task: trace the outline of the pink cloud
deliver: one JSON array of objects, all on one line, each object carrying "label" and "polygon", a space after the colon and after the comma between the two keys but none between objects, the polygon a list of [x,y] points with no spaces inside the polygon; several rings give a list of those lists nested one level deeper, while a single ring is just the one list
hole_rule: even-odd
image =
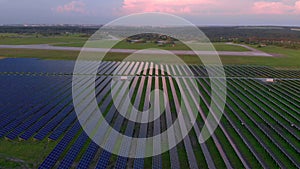
[{"label": "pink cloud", "polygon": [[251,12],[255,14],[286,14],[291,13],[294,9],[296,7],[289,5],[285,4],[282,2],[273,2],[261,1],[259,2],[255,2],[253,5]]},{"label": "pink cloud", "polygon": [[297,1],[295,4],[295,13],[296,13],[300,14],[300,1]]},{"label": "pink cloud", "polygon": [[168,13],[185,14],[193,14],[195,6],[196,8],[197,6],[199,11],[204,8],[202,7],[209,6],[216,4],[218,2],[215,0],[164,0],[124,0],[122,8],[124,12],[128,13],[145,12],[164,12]]},{"label": "pink cloud", "polygon": [[262,14],[272,14],[276,15],[287,14],[300,14],[300,0],[283,0],[275,2],[266,1],[250,0],[124,0],[123,2],[122,11],[125,13],[151,12],[163,12],[177,14],[200,15],[240,15],[247,14],[245,15]]},{"label": "pink cloud", "polygon": [[86,14],[88,13],[86,9],[86,4],[80,1],[71,1],[70,3],[63,5],[58,6],[55,10],[56,12],[63,13],[68,13],[73,12],[77,13]]}]

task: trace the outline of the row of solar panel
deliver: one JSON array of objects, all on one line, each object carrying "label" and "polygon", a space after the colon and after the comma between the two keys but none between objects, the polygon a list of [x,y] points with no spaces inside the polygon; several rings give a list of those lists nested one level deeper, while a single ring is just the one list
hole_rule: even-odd
[{"label": "row of solar panel", "polygon": [[[245,97],[249,99],[252,103],[259,107],[262,111],[269,115],[272,118],[273,114],[272,116],[270,113],[274,112],[275,113],[279,113],[279,112],[269,106],[270,104],[265,102],[260,98],[250,92],[252,94],[248,95],[246,93]],[[290,156],[284,149],[281,148],[284,146],[278,144],[277,140],[273,138],[272,137],[268,132],[265,132],[264,128],[261,128],[261,125],[258,123],[251,116],[247,115],[248,118],[252,120],[271,141],[287,156],[292,162],[295,166],[299,165],[294,158],[295,157]],[[241,86],[247,86],[251,88],[254,90],[253,88],[254,86],[258,86],[259,83],[252,83],[251,87],[249,85],[249,83],[245,83],[245,81],[238,80],[235,85],[232,85],[236,88],[239,89],[238,91],[245,89]],[[261,113],[256,112],[258,111],[252,108],[254,107],[249,105],[248,106],[253,112],[257,113],[258,116],[278,134],[282,137],[285,135],[279,134],[278,129],[275,128],[267,121],[265,119],[261,114]],[[261,143],[266,150],[270,153],[271,153],[272,158],[276,161],[279,166],[283,167],[284,166],[281,161],[280,163],[279,157],[278,159],[265,144]],[[266,110],[254,100],[248,97],[250,96],[255,97],[261,102],[258,103],[262,103],[271,109],[271,112],[269,112]],[[238,98],[242,100],[244,99],[240,98],[241,93],[236,93],[236,91],[232,91]],[[292,131],[288,131],[284,133],[291,133],[292,135],[297,132],[296,130]],[[290,143],[289,143],[292,148],[296,151],[298,151],[296,147]],[[243,110],[243,108],[237,103],[233,100],[239,108]],[[268,99],[270,98],[264,98],[268,100],[271,104],[272,102]],[[279,121],[274,118],[273,119],[274,120],[280,123]],[[281,109],[282,111],[282,108],[278,107],[279,111]],[[285,128],[290,125],[285,125],[284,129]],[[261,89],[260,89],[259,91],[265,91]],[[232,108],[231,111],[235,112]],[[243,120],[241,120],[242,122],[243,124]],[[231,90],[230,87],[229,90]],[[278,98],[273,98],[276,99]]]},{"label": "row of solar panel", "polygon": [[[38,133],[33,137],[42,139],[51,132],[50,138],[56,139],[68,129],[70,125],[74,124],[76,117],[75,113],[71,105],[71,93],[69,91],[71,86],[69,81],[64,81],[66,82],[59,87],[54,87],[55,91],[51,98],[49,94],[42,95],[34,99],[43,98],[47,98],[49,99],[40,103],[50,103],[46,106],[42,104],[34,107],[25,109],[21,105],[21,108],[15,108],[17,111],[10,107],[11,112],[16,112],[17,118],[12,118],[3,114],[0,115],[11,121],[1,120],[1,124],[4,128],[0,132],[0,134],[5,135],[8,133],[7,138],[13,139],[19,136],[24,139],[30,138],[33,134]],[[106,110],[112,99],[105,95],[110,91],[110,85],[106,85],[110,82],[111,77],[106,77],[100,76],[96,82],[97,101],[102,103],[99,109]],[[88,140],[86,136],[83,132],[68,153],[71,157],[65,157],[64,164],[60,163],[65,167],[73,163],[74,159],[78,154],[82,147]],[[283,121],[291,122],[291,120],[298,120],[297,117],[300,114],[296,114],[291,115],[293,111],[288,111],[281,107],[276,107],[290,115],[288,119],[279,112],[269,106],[268,109],[275,110],[273,111],[282,117],[281,120],[277,120],[280,125],[293,135],[298,131],[283,124]],[[239,90],[243,90],[246,86],[251,96],[254,94],[249,91],[256,90],[254,87],[262,85],[252,80],[239,80],[238,83],[230,84]],[[187,156],[189,161],[190,167],[197,167],[197,162],[191,146],[191,141],[187,137],[184,141],[185,148],[187,152]],[[97,165],[100,168],[108,165],[111,154],[103,150]],[[140,77],[136,77],[134,86],[139,85],[138,89],[142,90],[143,86],[148,82],[148,89],[151,85],[152,78]],[[91,143],[82,159],[86,156],[91,160],[91,154],[95,154],[99,147],[96,146],[95,143]],[[181,71],[187,71],[186,69],[182,69],[177,66],[165,66],[167,71],[177,72],[181,75]],[[281,88],[281,86],[270,86],[276,92],[270,91],[277,97],[282,94],[286,97],[291,97],[286,93],[284,93],[279,90],[275,90],[277,88]],[[126,158],[118,157],[116,165],[122,168],[127,164],[128,159]],[[107,116],[106,120],[111,120],[117,113],[115,108],[111,107]],[[161,157],[155,157],[153,160],[153,165],[161,169]],[[117,116],[116,124],[115,128],[120,130],[120,126],[124,121],[121,116]],[[134,126],[129,122],[125,132],[128,135],[132,135]],[[143,166],[143,159],[136,159],[134,163],[134,167]],[[176,92],[173,83],[173,79],[168,78],[173,96]],[[175,162],[171,164],[176,168],[176,163],[180,162],[176,160],[177,154],[172,152],[171,157]],[[153,125],[156,133],[160,131],[160,122]],[[267,101],[258,98],[263,104],[269,102],[275,104],[274,102],[267,98],[263,98],[267,100]],[[265,148],[275,160],[277,158],[269,148]],[[83,93],[79,97],[85,98],[85,97],[90,91],[83,90]],[[137,95],[136,104],[139,104],[141,95],[141,90]],[[79,84],[83,89],[90,84],[83,82]],[[159,77],[154,78],[154,85],[157,86]],[[254,97],[249,98],[249,100],[260,107],[253,98]],[[299,108],[296,99],[293,104],[295,108]],[[186,85],[186,79],[181,79],[182,85]],[[271,115],[269,111],[262,108],[266,114]],[[79,162],[83,165],[89,165],[82,160]],[[282,150],[281,150],[290,159],[294,158],[290,156]],[[112,71],[116,68],[116,66],[108,68]],[[208,79],[202,80],[209,85]],[[277,162],[279,166],[283,167],[284,165],[279,162]],[[128,71],[125,69],[120,69],[119,72]],[[154,70],[150,68],[149,73],[152,74]],[[279,134],[283,139],[288,140],[283,135]],[[226,155],[224,155],[222,160],[226,161]],[[130,69],[134,72],[138,67]],[[262,92],[266,87],[258,89]],[[147,109],[148,105],[144,104],[144,109]],[[298,84],[300,83],[292,81],[292,84]],[[54,153],[54,155],[60,156],[62,154]],[[133,63],[125,63],[133,66]],[[288,85],[292,89],[296,87]],[[14,120],[17,123],[9,123]],[[266,145],[261,141],[260,141],[261,145]],[[139,127],[144,130],[148,128]],[[121,82],[117,84],[121,87]],[[272,138],[267,133],[266,136]],[[149,94],[150,90],[145,91]],[[175,97],[174,101],[179,99]],[[278,102],[284,105],[282,101]],[[298,141],[297,135],[294,135]],[[292,103],[284,103],[289,105]],[[256,139],[260,139],[256,135]],[[292,147],[293,143],[289,143]],[[60,123],[59,127],[56,126]],[[273,130],[277,131],[274,127]],[[80,128],[76,131],[79,132]],[[190,91],[187,95],[191,93]]]},{"label": "row of solar panel", "polygon": [[[256,104],[257,106],[278,124],[283,128],[286,129],[286,132],[280,132],[274,127],[273,126],[275,125],[265,120],[265,118],[259,113],[256,114],[269,126],[267,127],[273,128],[273,129],[275,132],[277,134],[285,141],[295,150],[299,153],[299,149],[292,143],[289,140],[287,136],[288,134],[286,133],[290,133],[293,136],[299,141],[300,141],[299,138],[296,133],[298,131],[290,127],[291,122],[286,119],[278,120],[281,118],[274,118],[275,113],[280,116],[281,114],[282,113],[277,110],[282,110],[281,108],[275,109],[268,103],[266,103],[263,99],[259,98],[255,95],[254,97],[255,97],[262,103],[271,110],[270,112],[266,110],[263,106]],[[286,155],[295,165],[297,164],[296,159],[293,158],[295,157],[290,156],[290,154],[284,149],[282,147],[275,138],[270,135],[269,132],[266,132],[263,127],[259,124],[253,119],[253,121],[264,133],[273,143],[278,144],[276,145],[282,152],[282,153]],[[283,124],[284,120],[285,121],[289,122],[287,124]],[[248,99],[253,101],[252,98],[248,97],[247,96]],[[275,107],[275,104],[272,105]],[[252,93],[253,94],[254,93],[250,92],[248,93]],[[299,120],[298,123],[296,124],[299,124]]]},{"label": "row of solar panel", "polygon": [[[104,166],[106,167],[107,165],[104,164],[108,164],[111,154],[105,151],[104,150],[100,156],[100,160],[101,159],[98,163],[98,167],[100,168]],[[120,161],[117,163],[120,164],[124,165],[126,160],[128,159],[124,158],[119,157],[119,160],[116,161]],[[122,122],[119,121],[117,120],[117,125],[118,124],[120,124]],[[139,160],[141,159],[137,159],[135,160]],[[81,163],[83,163],[82,161]],[[120,122],[120,123],[118,123],[119,122]]]},{"label": "row of solar panel", "polygon": [[[49,81],[43,81],[41,86],[46,89],[42,89],[41,94],[37,97],[30,98],[33,100],[39,100],[40,104],[32,108],[23,107],[13,112],[8,111],[10,110],[4,110],[8,113],[12,113],[15,114],[8,117],[1,121],[2,130],[1,128],[0,133],[1,137],[5,136],[10,139],[14,139],[27,129],[29,128],[21,137],[22,139],[26,139],[30,138],[33,134],[46,124],[52,117],[57,115],[59,111],[63,110],[64,107],[71,103],[70,82],[69,78],[63,80],[65,81],[59,81],[56,85],[56,83],[51,84],[49,88],[44,87],[48,85]],[[61,111],[68,113],[69,110],[65,111]],[[48,133],[44,133],[45,136]]]},{"label": "row of solar panel", "polygon": [[[109,159],[111,155],[111,154],[105,151],[103,151],[101,156],[100,157],[100,161],[98,163],[98,167],[102,168],[101,167],[102,165],[102,167],[106,164],[108,164]],[[119,159],[120,164],[123,164],[124,166],[125,162],[123,161],[126,161],[126,158],[123,158],[119,157],[120,161]],[[118,123],[116,124],[120,124],[121,123],[118,119],[117,121]],[[140,161],[140,159],[136,159],[139,161]],[[189,158],[193,159],[192,157]],[[196,160],[193,161],[196,162]]]},{"label": "row of solar panel", "polygon": [[[267,96],[261,92],[268,91],[268,95],[273,92],[266,87],[261,84],[253,81],[254,80],[249,80],[246,82],[242,80],[236,80],[233,82],[229,79],[230,84],[232,85],[240,91],[244,89],[244,92],[251,94],[249,95],[245,94],[245,97],[255,104],[260,110],[269,116],[272,120],[278,124],[283,128],[287,130],[283,131],[279,129],[274,127],[274,123],[268,122],[264,116],[252,107],[249,104],[249,108],[254,112],[258,114],[256,115],[262,119],[268,127],[272,128],[276,135],[277,134],[282,138],[279,138],[285,140],[282,142],[278,142],[278,138],[277,138],[271,137],[275,135],[270,135],[270,133],[265,131],[265,126],[262,126],[258,123],[250,116],[248,116],[261,130],[280,150],[284,154],[285,154],[288,159],[291,160],[293,165],[298,166],[297,160],[286,151],[286,149],[282,149],[287,145],[279,145],[285,142],[284,141],[292,147],[292,149],[296,151],[295,154],[299,153],[299,150],[296,145],[299,140],[299,138],[296,133],[297,133],[297,128],[299,132],[299,126],[294,125],[292,129],[290,124],[299,123],[299,119],[296,116],[290,115],[296,112],[295,109],[291,109],[289,105],[284,104],[278,97],[282,96],[277,93],[277,97],[265,97]],[[294,137],[297,141],[293,143],[288,138]],[[288,111],[281,105],[286,105],[289,110]],[[278,165],[284,166],[276,159]],[[232,91],[238,96],[236,92],[237,91]],[[282,103],[279,107],[278,103]],[[260,102],[256,102],[257,99]],[[286,113],[282,113],[283,110]],[[286,136],[290,134],[290,137]]]},{"label": "row of solar panel", "polygon": [[[34,59],[5,59],[0,62],[0,74],[5,73],[15,73],[17,72],[25,74],[35,74],[39,73],[48,74],[72,74],[74,68],[75,62],[73,61],[54,61]],[[154,68],[153,72],[148,72],[147,75],[160,75],[162,74],[161,70],[167,65],[160,65],[147,62],[101,62],[100,65],[94,65],[99,67],[98,74],[113,74],[122,75],[134,75],[143,70],[149,67],[153,66]],[[279,71],[267,67],[259,66],[224,66],[225,72],[228,77],[266,77],[289,78],[299,78],[299,74],[297,71],[289,70],[285,70]],[[197,76],[207,76],[206,67],[202,66],[198,66],[192,65],[190,67],[195,67],[203,72],[199,74],[194,74]],[[89,61],[80,61],[80,65],[97,64],[97,62]],[[108,71],[109,67],[120,65],[118,69],[112,71]],[[231,72],[231,70],[238,70],[237,73]],[[182,76],[188,76],[191,74],[182,74]],[[130,69],[136,69],[133,71]],[[215,67],[216,69],[219,67]]]}]

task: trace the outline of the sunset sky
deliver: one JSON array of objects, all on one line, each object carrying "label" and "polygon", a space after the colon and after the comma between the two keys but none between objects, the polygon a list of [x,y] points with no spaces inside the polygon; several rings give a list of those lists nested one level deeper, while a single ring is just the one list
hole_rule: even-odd
[{"label": "sunset sky", "polygon": [[75,0],[71,1],[65,0],[56,1],[50,0],[27,0],[23,1],[17,0],[0,0],[0,24],[60,24],[64,23],[77,24],[104,24],[117,18],[128,14],[146,12],[163,12],[178,15],[188,20],[197,25],[300,25],[300,0],[109,0]]}]

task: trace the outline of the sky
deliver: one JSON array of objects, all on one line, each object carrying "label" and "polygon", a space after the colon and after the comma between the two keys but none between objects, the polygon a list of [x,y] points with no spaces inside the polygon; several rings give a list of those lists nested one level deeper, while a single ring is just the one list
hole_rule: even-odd
[{"label": "sky", "polygon": [[196,25],[279,25],[300,26],[300,0],[58,0],[26,0],[22,1],[18,0],[0,0],[0,24],[105,24],[118,18],[130,14],[146,12],[161,12],[173,14],[184,18]]}]

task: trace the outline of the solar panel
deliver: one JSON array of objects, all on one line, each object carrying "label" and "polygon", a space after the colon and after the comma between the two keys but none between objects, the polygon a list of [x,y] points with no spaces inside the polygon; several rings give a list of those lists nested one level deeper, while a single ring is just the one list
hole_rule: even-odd
[{"label": "solar panel", "polygon": [[143,72],[142,72],[139,74],[147,75],[147,74],[149,67],[149,63],[147,62],[145,62]]},{"label": "solar panel", "polygon": [[34,112],[35,113],[24,121],[23,119],[22,121],[23,123],[19,126],[15,128],[12,132],[7,135],[6,137],[13,140],[14,139],[21,133],[26,129],[32,125],[32,124],[36,122],[37,119],[39,119],[52,109],[54,106],[55,102],[54,102],[50,104],[38,111]]},{"label": "solar panel", "polygon": [[56,146],[51,153],[50,153],[39,167],[39,169],[49,168],[53,168],[59,158],[61,154],[65,149],[70,142],[78,131],[79,131],[80,127],[80,126],[79,122],[76,122],[72,128],[67,132],[63,138]]},{"label": "solar panel", "polygon": [[99,160],[95,168],[96,169],[106,169],[109,162],[110,156],[111,158],[111,153],[106,151],[107,150],[103,150],[103,151],[100,156]]},{"label": "solar panel", "polygon": [[136,63],[133,67],[133,68],[130,73],[129,75],[133,76],[134,74],[135,76],[136,72],[140,65],[140,62],[136,62]]},{"label": "solar panel", "polygon": [[146,63],[142,62],[141,62],[138,68],[136,73],[134,74],[141,75],[142,75],[143,71],[142,71],[144,67],[144,64]]},{"label": "solar panel", "polygon": [[97,74],[104,74],[104,73],[109,67],[112,63],[113,62],[101,62],[101,64],[99,66]]},{"label": "solar panel", "polygon": [[[187,155],[190,168],[198,168],[197,162],[195,157],[189,136],[186,136],[183,140],[185,148]],[[176,94],[175,88],[173,82],[174,81],[170,78],[169,77],[170,87],[171,85],[171,90],[173,94],[174,101],[176,105],[180,105],[178,98]],[[186,122],[179,120],[181,132],[183,133],[187,133],[186,125],[184,123]],[[177,112],[181,112],[178,110],[178,106],[175,106],[175,107]],[[187,98],[183,98],[183,99],[185,102],[185,103],[189,102],[185,99]],[[181,92],[183,97],[184,92]],[[178,77],[177,80],[178,82]]]},{"label": "solar panel", "polygon": [[[177,150],[176,146],[171,149],[170,148],[170,153],[171,167],[174,168],[180,168],[179,158],[178,157]],[[165,113],[166,117],[166,123],[168,129],[173,123],[170,107],[170,102],[167,102],[166,105]],[[167,87],[166,82],[166,78],[164,77],[162,77],[162,87],[164,91],[165,93],[166,91],[165,99],[168,100],[169,100],[168,90]],[[168,139],[169,145],[173,145],[175,140],[175,135],[170,135],[172,134],[168,135]]]},{"label": "solar panel", "polygon": [[62,169],[69,168],[71,167],[75,159],[78,155],[78,154],[84,145],[88,137],[85,132],[82,132],[81,134],[73,145],[72,145],[67,154],[66,154],[58,167],[58,169]]},{"label": "solar panel", "polygon": [[128,158],[119,156],[117,159],[115,167],[117,169],[126,169],[127,168],[126,165],[127,167],[127,162]]},{"label": "solar panel", "polygon": [[144,168],[144,158],[136,158],[134,161],[134,163],[133,168],[136,169]]},{"label": "solar panel", "polygon": [[[39,121],[35,123],[20,136],[20,138],[27,140],[29,138],[38,130],[47,123],[49,122],[54,115],[59,114],[59,111],[63,109],[63,106],[59,105],[58,106],[54,108],[42,117],[39,119],[38,119]],[[33,120],[35,120],[34,118]]]},{"label": "solar panel", "polygon": [[[147,135],[148,123],[142,123],[141,125],[140,123],[140,128],[138,137],[141,138],[146,138]],[[144,159],[140,158],[136,158],[134,161],[133,168],[143,168],[144,166]],[[146,148],[144,143],[144,145],[137,145],[141,147],[140,149],[136,150],[136,155],[140,157],[140,156],[144,156]],[[149,108],[150,97],[146,97],[144,101],[143,110],[148,110]],[[152,77],[148,77],[147,80],[147,86],[151,86],[152,84]],[[151,87],[147,87],[146,90],[146,96],[149,96],[151,91]],[[146,116],[146,114],[143,114],[141,119],[150,118]]]},{"label": "solar panel", "polygon": [[65,119],[52,133],[48,138],[52,140],[57,140],[67,129],[68,128],[72,125],[70,124],[73,124],[77,117],[75,112],[71,112],[69,116],[66,118]]},{"label": "solar panel", "polygon": [[104,73],[109,75],[113,73],[115,69],[119,66],[121,62],[115,62],[115,64],[108,70],[106,70],[108,71]]},{"label": "solar panel", "polygon": [[15,129],[18,125],[22,123],[23,119],[24,118],[28,116],[29,115],[33,114],[33,113],[38,111],[40,108],[41,107],[37,107],[28,111],[22,115],[16,117],[16,119],[13,118],[15,117],[9,116],[12,118],[10,118],[5,122],[9,122],[8,123],[5,127],[0,129],[0,137],[2,137],[7,133]]},{"label": "solar panel", "polygon": [[130,63],[129,65],[121,75],[129,75],[129,72],[133,69],[131,68],[135,68],[134,67],[135,62],[127,62]]},{"label": "solar panel", "polygon": [[[226,73],[229,78],[228,99],[234,106],[227,105],[227,109],[231,112],[224,115],[226,124],[235,131],[246,146],[245,152],[249,151],[263,168],[269,168],[270,163],[266,163],[265,158],[275,163],[279,167],[286,167],[286,163],[297,168],[299,165],[296,159],[290,152],[295,154],[299,152],[297,145],[299,138],[297,134],[299,127],[298,123],[300,119],[296,113],[300,107],[298,103],[300,99],[298,89],[300,85],[300,81],[282,80],[279,85],[270,85],[266,86],[256,80],[229,80],[238,77],[264,77],[271,76],[275,78],[287,76],[292,77],[299,77],[299,72],[287,71],[277,71],[264,67],[242,66],[224,66]],[[77,140],[73,140],[76,133],[69,139],[70,132],[77,122],[72,102],[71,68],[65,69],[53,70],[49,73],[47,67],[45,72],[37,69],[31,72],[28,67],[20,72],[9,71],[0,73],[0,137],[14,139],[18,136],[25,140],[33,137],[41,141],[48,135],[50,139],[57,140],[63,135],[62,139],[44,161],[41,167],[52,168],[59,164],[61,168],[75,167],[74,159],[78,156],[84,145],[90,141],[85,135],[84,142],[81,134]],[[192,76],[193,74],[201,76],[208,76],[204,66],[193,65],[188,67],[178,65],[161,65],[155,64],[155,69],[151,68],[154,64],[150,62],[102,62],[98,71],[99,74],[110,74],[120,65],[118,74],[135,75],[137,70],[148,69],[139,74],[152,76],[167,75],[157,69],[160,68],[177,75]],[[108,123],[120,123],[113,126],[119,131],[123,124],[127,123],[125,134],[132,137],[134,131],[140,137],[147,137],[149,124],[136,124],[132,122],[128,122],[121,118],[114,121],[117,113],[115,105],[109,107],[112,101],[112,97],[107,95],[110,91],[111,76],[97,76],[95,91],[100,110],[108,112],[105,118]],[[165,92],[171,87],[171,93],[167,96],[172,95],[176,101],[171,101],[165,112],[166,125],[157,120],[153,124],[152,134],[159,134],[163,128],[168,128],[172,123],[174,115],[170,109],[178,103],[179,98],[176,94],[177,87],[173,79],[166,77],[161,77],[162,84],[158,83],[160,77],[144,77],[145,83],[140,76],[135,78],[132,84],[132,88],[144,88],[148,96],[155,81],[155,87],[163,85]],[[204,144],[191,144],[193,140],[188,136],[183,142],[187,157],[189,167],[196,167],[199,163],[195,157],[195,147],[200,146],[208,168],[215,168],[210,153],[211,149]],[[238,157],[239,164],[230,163],[229,156],[223,147],[217,142],[215,147],[225,163],[226,167],[234,167],[238,165],[250,168],[244,160],[243,155],[233,144],[220,124],[220,129],[230,143],[225,146],[231,146],[235,152],[234,156]],[[96,158],[99,147],[92,141],[83,154],[78,164],[77,168],[89,168],[93,159]],[[205,94],[200,96],[204,101],[205,108],[209,107],[210,91],[210,80],[205,78],[197,79]],[[90,92],[85,89],[93,83],[87,83],[86,79],[78,83],[76,87],[81,88],[81,94],[74,96],[88,104],[91,100],[85,99]],[[112,165],[110,159],[111,153],[103,151],[97,164],[97,168],[105,168]],[[171,168],[180,168],[180,164],[177,149],[175,147],[169,151]],[[120,89],[118,103],[119,108],[127,108],[126,103],[130,103],[123,98],[125,94],[122,87],[123,81],[114,86]],[[114,168],[124,168],[131,167],[131,159],[119,156],[115,164]],[[187,100],[184,96],[190,98],[195,92],[190,90],[179,97],[184,98],[185,107],[193,106],[194,98]],[[152,158],[152,168],[162,168],[164,163],[160,155]],[[91,73],[96,62],[86,61],[82,69],[83,73]],[[133,168],[145,168],[145,159],[133,159]],[[181,87],[188,88],[190,78],[179,78]],[[223,70],[217,66],[209,66],[210,70],[217,74]],[[139,105],[142,99],[141,93],[137,93],[135,106]],[[142,148],[134,152],[138,155],[143,155],[146,151]],[[149,108],[149,100],[145,97],[144,110]],[[168,136],[169,145],[176,139],[175,136]],[[127,146],[122,153],[128,153],[129,142]],[[249,121],[253,127],[257,126],[258,131],[249,126]],[[196,135],[200,134],[194,125]],[[154,100],[161,100],[155,95]],[[267,154],[267,157],[262,157],[262,154]],[[285,162],[278,156],[285,158]],[[16,83],[23,81],[22,85]],[[245,88],[245,92],[239,93]],[[98,122],[95,118],[92,122]],[[244,129],[241,133],[241,125]],[[64,153],[69,146],[68,152]],[[193,73],[189,72],[189,67]],[[0,66],[1,71],[4,68]],[[167,85],[170,80],[170,86]],[[29,89],[33,91],[25,91]],[[80,126],[76,132],[80,130]],[[220,87],[220,84],[215,84]]]},{"label": "solar panel", "polygon": [[65,109],[64,109],[63,113],[60,113],[50,122],[39,131],[38,132],[34,137],[36,139],[41,140],[45,138],[49,133],[50,132],[65,118],[69,115],[69,113],[73,111],[73,107],[74,106],[70,105]]},{"label": "solar panel", "polygon": [[77,167],[78,169],[89,168],[89,166],[92,160],[96,154],[96,153],[99,148],[99,146],[95,143],[92,141],[89,146],[80,160],[80,161]]}]

